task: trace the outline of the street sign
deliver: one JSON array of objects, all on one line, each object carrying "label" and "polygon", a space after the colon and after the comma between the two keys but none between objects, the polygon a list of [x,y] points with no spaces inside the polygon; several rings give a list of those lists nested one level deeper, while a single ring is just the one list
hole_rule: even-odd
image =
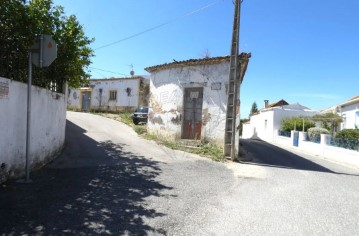
[{"label": "street sign", "polygon": [[48,67],[56,59],[57,55],[57,46],[55,42],[50,35],[41,35],[29,49],[29,71],[28,75],[27,98],[27,115],[26,130],[26,134],[25,167],[26,179],[21,182],[27,183],[31,183],[30,176],[30,147],[31,139],[30,141],[31,133],[30,135],[31,129],[31,97],[32,75],[32,64],[40,68],[44,67]]},{"label": "street sign", "polygon": [[36,66],[41,68],[50,66],[52,63],[57,57],[57,46],[56,42],[52,39],[51,35],[41,35],[38,41],[34,43],[35,44],[30,47],[30,51],[32,51],[32,63]]}]

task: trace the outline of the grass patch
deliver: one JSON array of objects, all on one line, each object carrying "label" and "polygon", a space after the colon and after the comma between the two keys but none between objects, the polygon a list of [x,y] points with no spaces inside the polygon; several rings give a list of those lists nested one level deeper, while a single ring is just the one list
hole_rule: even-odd
[{"label": "grass patch", "polygon": [[223,152],[223,148],[220,147],[215,145],[209,144],[207,144],[195,149],[191,152],[202,156],[210,157],[212,160],[217,161],[224,162],[225,160],[225,158]]},{"label": "grass patch", "polygon": [[152,140],[156,141],[157,140],[157,136],[153,134],[149,133],[146,133],[141,136],[148,140]]},{"label": "grass patch", "polygon": [[140,135],[142,135],[147,134],[147,130],[146,126],[141,125],[143,126],[136,125],[138,126],[134,125],[133,128],[136,133]]},{"label": "grass patch", "polygon": [[119,114],[121,121],[122,122],[130,126],[134,127],[136,125],[134,125],[131,117],[132,115],[132,113],[126,112],[125,113],[121,113]]},{"label": "grass patch", "polygon": [[155,142],[159,144],[175,150],[179,150],[199,155],[205,157],[209,158],[214,161],[223,162],[227,161],[223,153],[223,148],[219,147],[219,146],[208,143],[198,147],[192,147],[181,145],[180,142],[172,141],[167,139],[161,138],[161,137],[154,134],[149,134],[147,133],[144,137],[147,139],[157,141]]},{"label": "grass patch", "polygon": [[133,123],[131,116],[133,114],[129,112],[115,113],[110,113],[95,111],[91,111],[92,114],[100,115],[101,116],[116,120],[121,122],[134,128],[136,126]]}]

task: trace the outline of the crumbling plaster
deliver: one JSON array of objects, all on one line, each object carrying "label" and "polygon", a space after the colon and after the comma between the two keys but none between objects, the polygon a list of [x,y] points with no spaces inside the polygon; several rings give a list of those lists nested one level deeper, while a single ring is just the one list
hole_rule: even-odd
[{"label": "crumbling plaster", "polygon": [[[181,67],[155,71],[151,73],[150,82],[150,89],[151,93],[150,100],[150,110],[148,128],[150,132],[159,132],[174,137],[180,137],[182,130],[183,106],[183,94],[185,88],[194,87],[203,87],[202,128],[201,139],[207,139],[216,140],[218,144],[223,144],[225,122],[226,110],[227,96],[225,88],[228,80],[229,66],[229,62],[222,62],[218,64],[190,66],[181,66]],[[218,84],[217,89],[213,89],[211,85]],[[157,122],[161,119],[161,123]]]}]

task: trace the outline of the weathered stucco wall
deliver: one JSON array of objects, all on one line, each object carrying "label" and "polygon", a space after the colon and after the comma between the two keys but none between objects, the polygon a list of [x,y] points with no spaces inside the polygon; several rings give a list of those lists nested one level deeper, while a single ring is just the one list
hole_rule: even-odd
[{"label": "weathered stucco wall", "polygon": [[80,89],[69,88],[68,90],[67,97],[67,107],[70,108],[76,109],[80,110],[81,108],[80,98],[81,94]]},{"label": "weathered stucco wall", "polygon": [[[64,144],[65,138],[66,110],[66,95],[57,93],[38,87],[32,86],[31,129],[30,162],[32,167],[37,167],[42,165],[51,160],[60,152]],[[22,83],[0,77],[0,164],[5,163],[10,174],[15,177],[23,174],[25,163],[25,157],[27,106],[27,84]]]},{"label": "weathered stucco wall", "polygon": [[183,116],[183,96],[185,88],[198,87],[203,87],[202,127],[201,132],[201,139],[207,139],[214,140],[218,145],[223,145],[225,125],[227,97],[226,89],[228,84],[229,72],[229,62],[223,62],[219,64],[191,66],[174,68],[152,72],[150,78],[150,106],[148,128],[149,132],[158,132],[173,139],[181,139]]}]

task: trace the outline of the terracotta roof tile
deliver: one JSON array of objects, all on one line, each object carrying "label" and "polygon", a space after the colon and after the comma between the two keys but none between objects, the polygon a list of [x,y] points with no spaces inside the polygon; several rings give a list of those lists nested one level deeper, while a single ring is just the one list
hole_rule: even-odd
[{"label": "terracotta roof tile", "polygon": [[278,101],[273,103],[269,104],[267,108],[276,107],[278,106],[289,105],[284,99],[282,99]]},{"label": "terracotta roof tile", "polygon": [[[192,59],[181,61],[176,61],[159,65],[149,67],[145,68],[146,71],[151,72],[155,72],[155,71],[168,69],[185,66],[209,65],[218,64],[224,62],[229,62],[230,60],[230,56],[222,56],[220,57],[216,57],[197,59]],[[242,81],[245,72],[247,68],[248,61],[252,54],[248,53],[241,53],[240,56],[243,62],[246,62],[242,64],[242,65],[244,72],[242,75]]]},{"label": "terracotta roof tile", "polygon": [[146,79],[142,76],[134,76],[132,77],[128,77],[118,78],[114,78],[98,79],[89,79],[90,83],[92,81],[110,81],[123,80],[138,79]]}]

